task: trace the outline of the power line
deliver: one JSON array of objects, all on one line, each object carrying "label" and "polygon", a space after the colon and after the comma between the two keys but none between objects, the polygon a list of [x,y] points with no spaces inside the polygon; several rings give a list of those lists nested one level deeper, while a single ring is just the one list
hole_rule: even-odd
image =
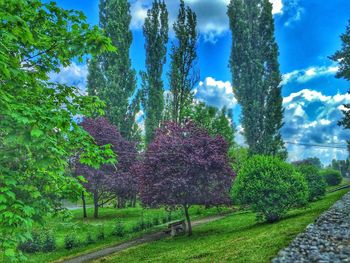
[{"label": "power line", "polygon": [[285,141],[286,144],[298,145],[300,146],[311,147],[328,148],[339,149],[343,149],[347,150],[348,149],[346,145],[340,146],[331,145],[321,144],[312,144],[296,142],[291,142]]}]

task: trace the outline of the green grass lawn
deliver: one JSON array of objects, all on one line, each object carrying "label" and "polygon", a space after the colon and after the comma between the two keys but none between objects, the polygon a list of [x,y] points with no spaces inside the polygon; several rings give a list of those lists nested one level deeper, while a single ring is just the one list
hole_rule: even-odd
[{"label": "green grass lawn", "polygon": [[[135,208],[118,209],[112,208],[100,208],[100,215],[98,219],[93,218],[93,208],[88,208],[88,219],[82,219],[82,209],[70,211],[73,217],[64,219],[63,215],[49,218],[44,226],[37,226],[36,231],[42,232],[44,228],[53,231],[57,244],[57,250],[53,252],[47,253],[25,254],[29,261],[37,263],[44,262],[62,261],[64,259],[88,252],[93,251],[129,240],[142,235],[148,232],[152,232],[165,227],[164,223],[141,231],[129,233],[123,237],[117,237],[112,235],[117,219],[120,219],[127,231],[132,232],[131,229],[141,221],[142,213],[145,222],[152,221],[156,218],[162,223],[163,218],[169,215],[164,209],[143,209],[139,206]],[[201,207],[193,207],[190,211],[192,215],[193,219],[220,213],[217,208],[205,209]],[[64,249],[64,237],[69,233],[73,233],[79,241],[80,246],[70,250]],[[94,244],[86,245],[85,242],[89,232],[95,240],[102,226],[106,235],[105,240],[97,240]],[[172,212],[172,220],[183,218],[182,211]],[[222,208],[220,212],[228,211],[228,208]]]},{"label": "green grass lawn", "polygon": [[274,224],[260,223],[256,223],[254,214],[250,212],[237,212],[221,220],[213,222],[194,228],[194,233],[192,237],[185,236],[185,235],[154,242],[132,248],[106,258],[100,260],[100,262],[211,262],[259,262],[268,262],[277,254],[279,250],[287,246],[296,235],[304,230],[306,226],[314,221],[321,213],[327,209],[349,190],[343,190],[329,194],[321,200],[310,204],[306,209],[299,209],[291,211],[284,219]]}]

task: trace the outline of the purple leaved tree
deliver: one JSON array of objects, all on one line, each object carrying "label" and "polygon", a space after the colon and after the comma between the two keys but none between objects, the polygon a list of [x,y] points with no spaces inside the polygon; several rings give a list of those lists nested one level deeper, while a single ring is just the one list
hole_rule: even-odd
[{"label": "purple leaved tree", "polygon": [[227,144],[221,136],[212,137],[204,130],[197,127],[191,122],[181,125],[173,122],[169,122],[156,132],[155,138],[146,151],[141,167],[138,168],[140,184],[140,195],[143,205],[150,207],[156,207],[163,206],[171,208],[183,207],[187,223],[188,234],[192,235],[192,228],[189,213],[189,209],[191,205],[197,205],[214,206],[230,203],[230,191],[232,182],[235,175],[231,169],[227,159]]},{"label": "purple leaved tree", "polygon": [[[100,169],[95,169],[86,165],[82,164],[77,160],[75,163],[75,173],[78,175],[82,175],[86,178],[85,188],[93,194],[94,206],[94,218],[98,217],[98,208],[115,198],[133,198],[136,196],[137,188],[137,179],[132,167],[135,162],[137,153],[135,144],[124,139],[115,126],[109,123],[107,119],[103,118],[95,118],[97,119],[88,118],[84,119],[80,125],[93,137],[97,145],[103,145],[110,144],[112,149],[116,155],[118,161],[116,165],[107,164],[100,167]],[[84,210],[84,217],[86,217],[85,201],[84,194],[82,195]]]}]

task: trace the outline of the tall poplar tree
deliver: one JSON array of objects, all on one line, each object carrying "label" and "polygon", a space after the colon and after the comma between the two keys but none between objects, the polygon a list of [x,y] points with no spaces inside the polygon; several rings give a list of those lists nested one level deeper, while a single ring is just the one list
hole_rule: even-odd
[{"label": "tall poplar tree", "polygon": [[[350,20],[345,32],[341,35],[342,47],[342,48],[335,53],[331,58],[334,61],[338,63],[339,67],[339,69],[336,75],[337,78],[342,78],[348,81],[350,81]],[[344,106],[344,110],[342,111],[344,115],[343,119],[338,124],[342,126],[346,129],[350,129],[350,104],[345,104]],[[348,150],[350,153],[350,140],[348,140]],[[350,90],[348,92],[350,95]]]},{"label": "tall poplar tree", "polygon": [[130,5],[127,0],[100,0],[99,11],[100,26],[112,40],[112,44],[117,48],[118,53],[105,53],[92,59],[89,65],[88,90],[89,94],[99,96],[106,104],[106,114],[110,122],[118,127],[123,137],[130,139],[135,139],[135,116],[138,110],[137,103],[130,103],[131,98],[138,99],[140,96],[135,96],[136,82],[136,72],[131,67],[131,62],[129,54],[130,47],[132,43],[132,34],[129,28],[131,20],[130,9]]},{"label": "tall poplar tree", "polygon": [[145,135],[147,144],[151,142],[153,138],[155,129],[158,128],[162,119],[162,115],[164,107],[164,86],[162,78],[163,66],[166,62],[167,47],[168,39],[168,13],[166,5],[163,1],[154,0],[152,8],[148,10],[146,19],[145,20],[143,28],[143,32],[145,39],[146,61],[146,72],[141,72],[142,80],[142,103],[146,118],[145,119]]},{"label": "tall poplar tree", "polygon": [[251,154],[257,154],[276,155],[286,158],[287,153],[285,149],[283,141],[281,137],[280,130],[283,125],[283,112],[281,90],[281,75],[279,69],[278,57],[279,51],[274,35],[274,22],[272,14],[272,4],[267,0],[231,0],[228,9],[228,14],[230,21],[230,26],[232,33],[232,48],[230,62],[234,91],[236,97],[242,108],[242,117],[241,121],[244,128],[245,137]]},{"label": "tall poplar tree", "polygon": [[196,14],[192,11],[190,7],[186,7],[183,0],[181,0],[177,20],[173,26],[176,38],[171,47],[171,68],[169,73],[170,81],[170,88],[172,95],[171,109],[172,111],[172,120],[180,123],[184,121],[189,112],[189,108],[193,100],[192,90],[198,81],[199,79],[199,72],[196,67],[197,55],[196,49],[197,47],[198,34],[196,29],[197,21]]}]

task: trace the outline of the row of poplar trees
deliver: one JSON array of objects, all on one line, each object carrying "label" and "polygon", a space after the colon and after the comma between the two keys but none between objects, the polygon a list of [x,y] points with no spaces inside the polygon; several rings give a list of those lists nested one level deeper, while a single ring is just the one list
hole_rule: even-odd
[{"label": "row of poplar trees", "polygon": [[[193,102],[192,90],[199,80],[199,72],[196,66],[197,57],[196,46],[198,41],[197,22],[196,14],[181,0],[177,19],[173,25],[175,37],[171,44],[170,56],[171,62],[168,74],[170,90],[169,96],[164,98],[163,68],[166,62],[169,36],[168,13],[165,1],[154,0],[152,6],[148,11],[143,28],[146,54],[145,71],[140,73],[142,81],[141,89],[137,89],[136,72],[132,68],[129,52],[132,42],[130,6],[127,0],[100,0],[100,26],[112,40],[113,45],[117,47],[117,53],[105,53],[93,58],[89,65],[88,90],[89,95],[96,95],[106,102],[106,114],[111,123],[117,126],[123,136],[130,140],[140,140],[140,132],[135,119],[137,112],[142,108],[145,114],[145,137],[146,145],[153,140],[155,130],[165,120],[170,120],[181,123],[189,116],[189,108]],[[230,22],[230,28],[232,32],[232,49],[229,64],[232,74],[233,89],[236,97],[242,108],[242,115],[241,122],[244,129],[244,134],[251,154],[277,155],[286,158],[287,153],[280,132],[283,122],[283,112],[281,90],[281,77],[278,60],[278,47],[274,37],[274,21],[272,13],[272,4],[267,0],[231,0],[227,12]]]},{"label": "row of poplar trees", "polygon": [[148,11],[143,27],[146,55],[145,70],[140,73],[142,81],[142,88],[137,90],[136,72],[132,67],[129,52],[132,41],[132,33],[130,29],[131,16],[130,11],[130,5],[127,0],[100,0],[99,25],[111,39],[113,45],[118,48],[116,53],[105,53],[93,58],[89,64],[88,91],[89,95],[97,96],[106,102],[106,115],[112,124],[117,126],[124,138],[140,142],[140,132],[135,119],[141,104],[145,115],[145,140],[147,145],[153,138],[155,130],[159,127],[163,120],[172,120],[180,123],[185,119],[188,106],[192,104],[192,95],[191,91],[199,79],[198,72],[195,68],[197,58],[196,47],[198,36],[196,29],[196,14],[181,1],[177,20],[173,26],[176,38],[171,45],[171,68],[169,74],[171,95],[168,97],[167,104],[164,97],[163,67],[166,62],[168,42],[169,36],[168,13],[166,5],[163,1],[154,1],[152,6]]}]

